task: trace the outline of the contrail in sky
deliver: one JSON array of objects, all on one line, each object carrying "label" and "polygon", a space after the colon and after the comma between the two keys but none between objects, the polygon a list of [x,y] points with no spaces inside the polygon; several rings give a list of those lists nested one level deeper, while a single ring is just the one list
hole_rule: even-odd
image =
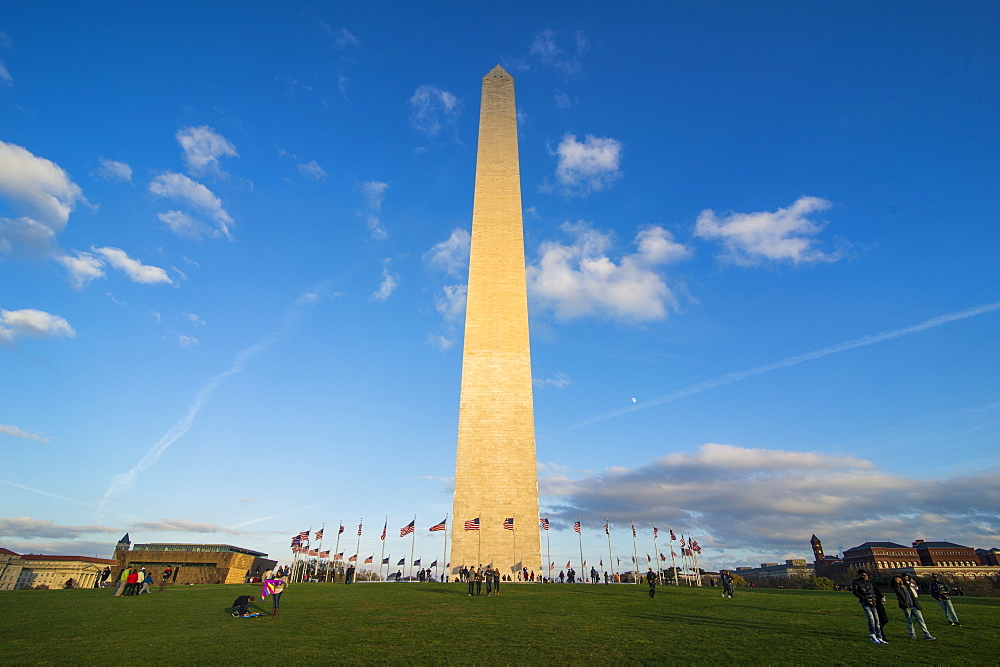
[{"label": "contrail in sky", "polygon": [[229,526],[230,529],[234,530],[256,523],[271,519],[291,513],[320,506],[333,502],[334,498],[316,503],[291,509],[271,515],[241,522]]},{"label": "contrail in sky", "polygon": [[243,371],[250,360],[265,349],[288,334],[302,317],[303,306],[315,302],[318,298],[314,290],[310,290],[297,298],[276,329],[259,342],[239,352],[228,369],[217,374],[198,392],[185,415],[177,422],[151,447],[137,464],[127,472],[114,476],[109,487],[101,499],[98,510],[103,511],[108,501],[122,492],[134,487],[139,474],[155,465],[164,451],[188,432],[202,408],[204,403],[227,378]]},{"label": "contrail in sky", "polygon": [[863,347],[923,331],[990,312],[1000,310],[1000,301],[936,317],[913,326],[892,330],[837,344],[832,346],[795,356],[770,364],[747,370],[730,373],[679,390],[634,406],[617,410],[589,418],[571,427],[575,429],[625,414],[667,403],[701,393],[705,391],[737,382],[753,376],[784,368],[856,348]]},{"label": "contrail in sky", "polygon": [[[1,483],[35,493],[41,495],[61,500],[86,507],[96,509],[99,507],[96,505],[43,490],[31,487],[15,482],[0,479]],[[134,521],[138,521],[138,517],[133,515],[111,510],[112,513]]]}]

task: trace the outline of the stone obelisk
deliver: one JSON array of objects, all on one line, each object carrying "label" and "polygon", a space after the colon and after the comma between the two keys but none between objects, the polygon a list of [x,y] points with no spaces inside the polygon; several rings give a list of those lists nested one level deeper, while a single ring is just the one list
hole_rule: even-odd
[{"label": "stone obelisk", "polygon": [[[480,124],[473,213],[452,524],[451,569],[493,565],[505,574],[525,567],[541,576],[541,558],[532,387],[514,83],[512,77],[498,65],[483,78]],[[466,530],[466,522],[479,518],[479,530]],[[504,527],[506,519],[513,519],[513,530]]]}]

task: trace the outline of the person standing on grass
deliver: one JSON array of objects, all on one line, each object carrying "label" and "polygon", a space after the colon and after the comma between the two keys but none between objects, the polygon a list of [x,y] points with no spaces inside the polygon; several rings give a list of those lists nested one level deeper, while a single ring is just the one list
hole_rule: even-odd
[{"label": "person standing on grass", "polygon": [[475,593],[475,573],[474,569],[469,571],[467,578],[468,588],[468,594],[471,598]]},{"label": "person standing on grass", "polygon": [[475,572],[474,580],[475,578],[476,596],[480,595],[484,578],[483,571],[481,565]]},{"label": "person standing on grass", "polygon": [[155,583],[153,579],[151,574],[147,574],[140,583],[141,588],[138,594],[140,595],[144,593],[151,594],[150,588],[149,588],[151,584]]},{"label": "person standing on grass", "polygon": [[138,594],[139,580],[139,573],[137,569],[133,567],[129,571],[126,581],[124,596],[134,596]]},{"label": "person standing on grass", "polygon": [[961,626],[950,598],[951,591],[948,585],[944,581],[939,579],[936,573],[932,575],[932,582],[930,590],[932,597],[937,600],[951,626]]},{"label": "person standing on grass", "polygon": [[897,597],[899,607],[904,611],[905,617],[911,640],[916,638],[914,627],[914,621],[921,630],[925,639],[932,641],[936,639],[928,631],[919,603],[910,586],[899,574],[892,578],[892,587]]},{"label": "person standing on grass", "polygon": [[877,607],[879,598],[883,596],[870,578],[866,570],[859,568],[857,578],[851,582],[851,592],[858,598],[867,620],[870,640],[875,644],[889,644],[884,638]]},{"label": "person standing on grass", "polygon": [[728,570],[722,570],[720,573],[720,581],[723,588],[723,592],[722,596],[732,598],[734,597],[734,584],[732,576]]},{"label": "person standing on grass", "polygon": [[645,576],[649,589],[649,597],[652,598],[655,596],[655,591],[657,580],[656,574],[655,574],[650,567]]}]

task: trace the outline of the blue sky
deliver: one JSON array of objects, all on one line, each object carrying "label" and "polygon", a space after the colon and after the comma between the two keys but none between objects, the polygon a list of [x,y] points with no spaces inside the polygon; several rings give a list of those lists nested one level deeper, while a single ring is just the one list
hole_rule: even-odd
[{"label": "blue sky", "polygon": [[541,503],[552,522],[552,561],[579,553],[571,522],[582,516],[585,557],[607,559],[603,520],[610,516],[615,550],[631,556],[630,521],[697,537],[712,568],[805,556],[814,531],[830,552],[869,540],[947,539],[975,547],[1000,546],[1000,276],[997,4],[969,3],[866,3],[545,3],[499,10],[458,3],[183,3],[155,6],[4,2],[0,15],[0,345],[0,545],[23,552],[107,555],[126,530],[136,542],[223,542],[265,551],[285,562],[292,533],[345,523],[349,554],[363,516],[362,556],[378,552],[387,514],[393,560],[410,553],[397,531],[417,515],[416,555],[428,562],[442,554],[442,534],[425,530],[450,512],[481,77],[499,63],[516,78]]}]

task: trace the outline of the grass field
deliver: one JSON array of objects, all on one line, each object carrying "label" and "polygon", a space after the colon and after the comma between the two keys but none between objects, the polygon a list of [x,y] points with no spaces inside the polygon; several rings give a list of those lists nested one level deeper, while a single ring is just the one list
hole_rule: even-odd
[{"label": "grass field", "polygon": [[[468,597],[463,584],[296,584],[285,589],[279,618],[236,619],[226,609],[238,594],[259,594],[259,586],[237,585],[179,586],[139,597],[114,598],[109,590],[12,591],[0,593],[0,664],[214,664],[399,663],[558,664],[620,663],[751,664],[997,664],[1000,647],[1000,598],[958,598],[954,604],[964,626],[950,627],[933,599],[922,600],[927,625],[939,641],[909,640],[901,610],[891,604],[886,647],[870,644],[860,607],[849,593],[740,589],[734,599],[723,599],[717,589],[662,586],[651,600],[644,587],[625,585],[504,585],[501,597]],[[271,600],[257,604],[269,614]]]}]

